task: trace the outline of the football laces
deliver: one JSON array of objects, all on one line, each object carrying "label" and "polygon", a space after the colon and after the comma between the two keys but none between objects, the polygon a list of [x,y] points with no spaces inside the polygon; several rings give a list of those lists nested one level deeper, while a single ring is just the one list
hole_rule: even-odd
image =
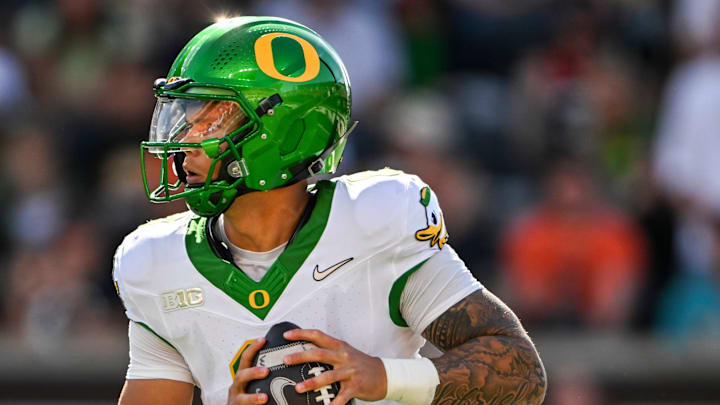
[{"label": "football laces", "polygon": [[[320,393],[315,399],[316,402],[321,402],[322,400],[323,405],[329,405],[335,396],[334,394],[330,392],[332,386],[326,385],[314,390],[314,392]],[[321,375],[325,370],[325,368],[321,366],[310,368],[309,373],[317,377]]]}]

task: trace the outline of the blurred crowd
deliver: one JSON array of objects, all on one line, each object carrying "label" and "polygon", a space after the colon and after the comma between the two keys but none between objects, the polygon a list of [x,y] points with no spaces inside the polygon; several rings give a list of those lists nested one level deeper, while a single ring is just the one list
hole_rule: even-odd
[{"label": "blurred crowd", "polygon": [[295,0],[234,1],[126,0],[5,0],[0,7],[0,139],[3,143],[0,227],[0,333],[21,336],[41,351],[82,334],[124,333],[125,321],[110,278],[113,251],[125,234],[147,220],[185,209],[182,203],[155,205],[147,203],[140,178],[139,142],[146,138],[154,104],[152,80],[164,76],[184,42],[219,17],[246,14],[275,15],[303,22],[328,39],[345,62],[353,85],[353,115],[361,124],[350,140],[342,170],[346,172],[389,166],[420,175],[438,194],[453,245],[478,279],[510,304],[532,332],[606,330],[658,335],[680,345],[697,337],[720,338],[720,157],[720,2],[713,0],[542,0],[520,1],[462,0]]}]

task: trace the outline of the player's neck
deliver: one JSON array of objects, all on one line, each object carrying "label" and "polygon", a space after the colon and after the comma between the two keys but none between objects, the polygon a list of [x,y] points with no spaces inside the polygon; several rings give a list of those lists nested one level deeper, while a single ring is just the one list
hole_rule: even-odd
[{"label": "player's neck", "polygon": [[298,222],[302,215],[309,200],[306,181],[302,181],[291,186],[279,188],[264,192],[252,192],[238,197],[224,214],[224,228],[230,242],[234,245],[246,250],[261,252],[268,251],[288,241],[292,235]]}]

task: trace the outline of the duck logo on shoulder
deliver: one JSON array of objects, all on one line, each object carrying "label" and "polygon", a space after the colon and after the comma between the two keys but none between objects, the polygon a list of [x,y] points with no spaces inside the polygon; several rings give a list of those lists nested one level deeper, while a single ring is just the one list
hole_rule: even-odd
[{"label": "duck logo on shoulder", "polygon": [[420,204],[425,208],[426,223],[426,227],[416,231],[415,238],[419,241],[429,241],[431,247],[437,246],[441,250],[447,242],[449,236],[446,229],[443,216],[437,198],[430,188],[426,186],[420,190]]}]

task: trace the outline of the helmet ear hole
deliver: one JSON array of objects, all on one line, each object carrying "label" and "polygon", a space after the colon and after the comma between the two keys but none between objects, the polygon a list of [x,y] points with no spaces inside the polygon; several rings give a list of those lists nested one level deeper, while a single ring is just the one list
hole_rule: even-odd
[{"label": "helmet ear hole", "polygon": [[294,121],[291,125],[280,145],[279,150],[281,155],[285,155],[292,152],[296,150],[304,133],[306,128],[305,121],[302,117]]}]

